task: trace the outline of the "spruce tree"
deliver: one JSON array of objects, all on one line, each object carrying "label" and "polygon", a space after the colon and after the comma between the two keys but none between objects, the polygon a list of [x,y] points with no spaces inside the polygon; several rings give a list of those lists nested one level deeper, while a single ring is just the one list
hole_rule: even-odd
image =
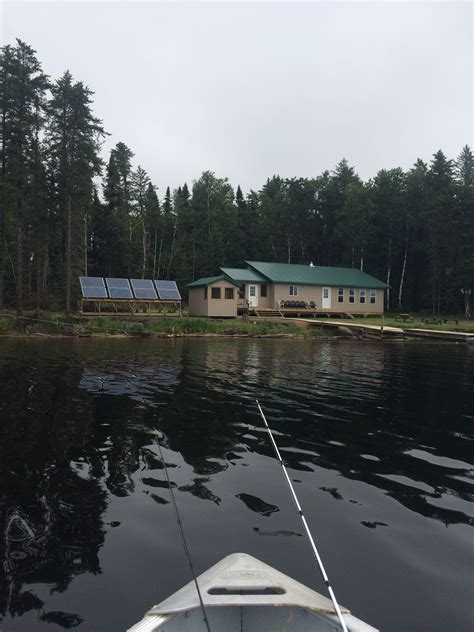
[{"label": "spruce tree", "polygon": [[57,189],[57,204],[63,223],[64,238],[65,292],[65,305],[66,313],[70,313],[72,292],[73,274],[83,270],[83,241],[79,236],[82,232],[85,217],[93,192],[93,177],[100,174],[102,162],[99,156],[100,140],[105,134],[101,121],[91,113],[92,93],[82,82],[74,82],[72,75],[67,70],[63,76],[52,85],[51,90],[52,97],[49,106],[49,114],[47,130],[47,137],[50,168],[54,171]]}]

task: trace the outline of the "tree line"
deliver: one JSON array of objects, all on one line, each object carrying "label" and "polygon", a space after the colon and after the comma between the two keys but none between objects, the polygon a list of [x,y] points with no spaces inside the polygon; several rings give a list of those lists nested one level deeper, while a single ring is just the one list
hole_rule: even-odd
[{"label": "tree line", "polygon": [[454,159],[437,150],[428,164],[419,158],[406,172],[402,168],[383,169],[365,183],[344,158],[334,168],[312,178],[285,178],[275,175],[267,179],[260,190],[245,192],[207,170],[188,187],[186,183],[161,195],[141,164],[134,165],[134,152],[122,142],[117,143],[105,162],[100,153],[107,134],[101,121],[93,113],[93,93],[67,71],[55,81],[45,74],[33,48],[19,40],[0,49],[0,142],[1,162],[0,185],[0,308],[15,306],[19,314],[25,308],[61,307],[70,312],[79,293],[78,275],[176,279],[180,287],[196,278],[216,273],[220,266],[241,266],[246,259],[322,265],[357,267],[389,283],[385,306],[390,309],[457,313],[468,309],[474,274],[474,156],[467,144]]}]

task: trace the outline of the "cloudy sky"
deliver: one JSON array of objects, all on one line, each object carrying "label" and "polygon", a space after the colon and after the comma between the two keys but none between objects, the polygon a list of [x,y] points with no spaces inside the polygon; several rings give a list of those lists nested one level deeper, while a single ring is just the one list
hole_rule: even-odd
[{"label": "cloudy sky", "polygon": [[365,180],[373,176],[379,168],[409,167],[418,156],[426,160],[440,147],[452,158],[473,138],[472,101],[473,73],[473,8],[471,3],[393,2],[210,2],[2,2],[1,33],[3,43],[12,43],[17,36],[36,48],[45,72],[55,79],[67,69],[95,92],[95,111],[110,134],[104,147],[104,157],[116,142],[123,141],[135,152],[135,164],[141,164],[161,191],[195,179],[208,168],[246,190],[260,188],[269,175],[314,177],[346,156]]}]

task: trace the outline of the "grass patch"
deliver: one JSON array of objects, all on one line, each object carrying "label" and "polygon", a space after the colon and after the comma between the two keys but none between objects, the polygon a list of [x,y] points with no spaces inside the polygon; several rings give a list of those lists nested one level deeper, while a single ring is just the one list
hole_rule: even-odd
[{"label": "grass patch", "polygon": [[13,312],[0,320],[0,334],[53,335],[66,335],[85,336],[90,335],[113,334],[147,336],[158,335],[220,335],[237,336],[241,335],[252,336],[291,334],[300,336],[304,333],[297,325],[288,321],[280,323],[265,321],[244,321],[240,319],[216,319],[182,316],[184,317],[163,317],[140,319],[129,319],[111,315],[105,315],[91,319],[72,317],[68,320],[63,314],[40,312],[23,313],[22,318],[17,318]]}]

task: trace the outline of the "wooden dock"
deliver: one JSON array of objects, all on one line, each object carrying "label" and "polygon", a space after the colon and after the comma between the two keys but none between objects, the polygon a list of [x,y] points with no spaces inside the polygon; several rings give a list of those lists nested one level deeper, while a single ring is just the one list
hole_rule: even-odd
[{"label": "wooden dock", "polygon": [[311,325],[318,325],[324,327],[345,327],[349,329],[358,329],[370,335],[381,335],[391,337],[416,338],[423,338],[459,342],[474,342],[474,334],[465,332],[449,331],[415,328],[411,328],[403,329],[398,327],[386,326],[373,325],[333,320],[305,319],[297,319],[303,320]]},{"label": "wooden dock", "polygon": [[[348,329],[370,337],[402,338],[420,338],[458,342],[464,342],[474,344],[474,333],[416,328],[408,328],[404,329],[399,327],[374,325],[357,322],[349,322],[332,318],[301,318],[295,317],[290,320],[296,323],[304,323],[305,327],[314,326],[318,326],[324,328]],[[267,319],[277,322],[282,320],[282,317],[273,316]]]},{"label": "wooden dock", "polygon": [[377,325],[373,325],[329,319],[325,320],[321,319],[294,319],[296,320],[305,322],[313,326],[319,326],[323,328],[336,328],[338,329],[345,328],[367,334],[371,336],[402,337],[406,330],[397,327],[387,326],[381,327]]}]

